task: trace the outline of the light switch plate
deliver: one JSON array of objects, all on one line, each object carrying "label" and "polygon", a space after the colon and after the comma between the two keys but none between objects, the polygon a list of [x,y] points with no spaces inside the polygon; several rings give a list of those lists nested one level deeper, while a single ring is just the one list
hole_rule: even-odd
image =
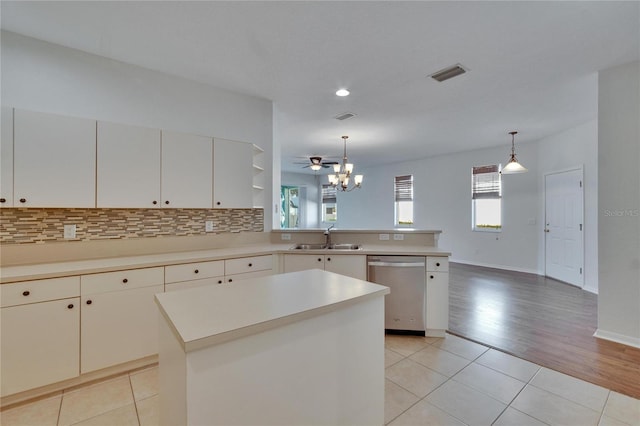
[{"label": "light switch plate", "polygon": [[383,240],[384,241],[389,240],[389,234],[379,234],[379,240]]},{"label": "light switch plate", "polygon": [[72,224],[68,225],[64,225],[64,238],[67,239],[75,239],[76,237],[76,226],[75,224]]},{"label": "light switch plate", "polygon": [[214,230],[214,222],[210,220],[206,220],[208,221],[205,221],[205,232],[213,232]]},{"label": "light switch plate", "polygon": [[282,235],[281,233],[281,240],[291,240],[291,234],[287,233],[283,233]]},{"label": "light switch plate", "polygon": [[394,240],[399,241],[404,240],[404,235],[402,234],[394,234],[393,237]]}]

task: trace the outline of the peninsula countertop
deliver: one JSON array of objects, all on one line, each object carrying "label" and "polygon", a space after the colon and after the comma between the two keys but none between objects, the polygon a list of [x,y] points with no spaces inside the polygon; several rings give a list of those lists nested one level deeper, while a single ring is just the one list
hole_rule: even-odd
[{"label": "peninsula countertop", "polygon": [[162,314],[172,327],[174,334],[186,352],[240,338],[333,311],[370,298],[383,296],[389,292],[388,287],[328,272],[315,269],[306,271],[296,272],[244,280],[232,286],[207,286],[176,292],[157,294],[155,298]]},{"label": "peninsula countertop", "polygon": [[153,267],[243,257],[276,254],[311,254],[378,255],[386,255],[450,256],[450,252],[435,247],[415,245],[375,244],[363,244],[362,250],[292,250],[293,243],[272,244],[266,243],[212,249],[133,256],[102,258],[74,261],[7,266],[0,267],[0,284],[6,284],[20,281],[51,278],[115,271],[129,269]]}]

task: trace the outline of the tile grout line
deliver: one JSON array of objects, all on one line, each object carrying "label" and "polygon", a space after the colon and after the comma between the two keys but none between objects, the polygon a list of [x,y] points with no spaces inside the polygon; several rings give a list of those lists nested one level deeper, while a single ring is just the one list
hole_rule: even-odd
[{"label": "tile grout line", "polygon": [[141,425],[140,417],[139,415],[137,403],[133,386],[131,379],[131,372],[127,374],[130,389],[131,389],[132,396],[134,408],[136,415],[137,422],[139,426]]}]

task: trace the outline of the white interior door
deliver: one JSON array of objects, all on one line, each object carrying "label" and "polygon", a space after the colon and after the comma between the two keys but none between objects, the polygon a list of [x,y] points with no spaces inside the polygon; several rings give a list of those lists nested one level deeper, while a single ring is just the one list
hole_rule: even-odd
[{"label": "white interior door", "polygon": [[546,275],[552,278],[582,287],[584,283],[583,269],[584,255],[583,220],[584,216],[583,199],[583,169],[579,169],[564,172],[545,175],[545,255]]}]

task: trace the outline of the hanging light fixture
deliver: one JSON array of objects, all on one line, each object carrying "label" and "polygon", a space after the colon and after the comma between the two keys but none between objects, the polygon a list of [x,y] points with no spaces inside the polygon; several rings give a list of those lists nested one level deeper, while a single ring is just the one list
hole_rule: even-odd
[{"label": "hanging light fixture", "polygon": [[510,174],[523,173],[529,171],[517,161],[515,153],[514,142],[514,137],[519,132],[515,131],[508,132],[512,137],[512,148],[510,158],[508,162],[502,169],[500,173],[503,174]]},{"label": "hanging light fixture", "polygon": [[334,174],[328,175],[329,183],[334,187],[344,192],[350,191],[356,188],[360,188],[363,180],[363,175],[355,175],[352,188],[349,188],[350,179],[353,171],[354,165],[348,162],[346,147],[346,142],[349,136],[342,136],[344,147],[343,164],[334,164]]}]

